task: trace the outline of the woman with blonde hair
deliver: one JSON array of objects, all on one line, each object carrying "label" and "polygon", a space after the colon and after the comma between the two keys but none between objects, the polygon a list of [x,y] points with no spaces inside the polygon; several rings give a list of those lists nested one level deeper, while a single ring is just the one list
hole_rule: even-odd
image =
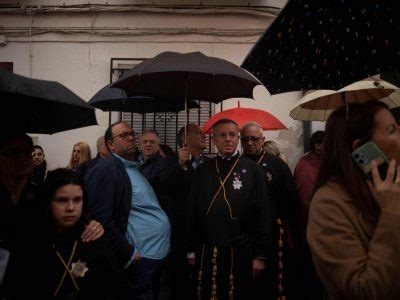
[{"label": "woman with blonde hair", "polygon": [[68,165],[67,168],[76,171],[79,166],[83,163],[88,161],[91,160],[91,150],[89,145],[85,142],[77,142],[73,147],[70,160]]}]

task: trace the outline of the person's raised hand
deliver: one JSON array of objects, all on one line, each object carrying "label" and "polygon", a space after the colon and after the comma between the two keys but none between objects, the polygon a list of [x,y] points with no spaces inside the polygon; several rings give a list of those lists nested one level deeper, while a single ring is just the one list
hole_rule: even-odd
[{"label": "person's raised hand", "polygon": [[183,168],[185,168],[190,161],[191,156],[186,144],[184,144],[179,150],[178,148],[179,165]]},{"label": "person's raised hand", "polygon": [[252,262],[252,273],[253,277],[256,277],[260,275],[265,269],[265,261],[262,259],[258,258],[254,258]]},{"label": "person's raised hand", "polygon": [[380,173],[379,175],[378,166],[374,160],[371,164],[372,170],[373,188],[376,198],[378,204],[381,209],[392,210],[398,208],[400,213],[400,166],[396,166],[396,161],[392,160],[389,164],[387,172],[386,178],[381,178]]}]

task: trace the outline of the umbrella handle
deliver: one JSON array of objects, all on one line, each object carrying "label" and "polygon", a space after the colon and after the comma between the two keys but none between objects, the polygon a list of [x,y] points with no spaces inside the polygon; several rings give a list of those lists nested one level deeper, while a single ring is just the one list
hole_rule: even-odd
[{"label": "umbrella handle", "polygon": [[185,136],[184,141],[186,145],[187,133],[188,117],[188,109],[187,96],[187,92],[185,87],[185,97],[184,101],[185,111],[185,125],[184,138]]},{"label": "umbrella handle", "polygon": [[187,137],[187,133],[188,117],[188,106],[187,102],[188,94],[188,74],[186,71],[185,76],[185,91],[184,96],[185,114],[185,118],[184,135],[184,144],[186,144]]}]

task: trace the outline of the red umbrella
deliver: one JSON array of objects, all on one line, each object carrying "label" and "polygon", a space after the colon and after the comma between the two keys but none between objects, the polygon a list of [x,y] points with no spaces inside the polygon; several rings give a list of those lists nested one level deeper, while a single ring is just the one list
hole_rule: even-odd
[{"label": "red umbrella", "polygon": [[263,130],[271,130],[288,129],[285,125],[274,116],[266,111],[257,109],[249,108],[241,108],[238,101],[238,108],[229,109],[219,112],[209,119],[203,127],[203,131],[208,134],[211,133],[211,127],[218,121],[222,119],[229,119],[234,121],[238,124],[240,129],[245,124],[252,121],[257,123],[261,126]]}]

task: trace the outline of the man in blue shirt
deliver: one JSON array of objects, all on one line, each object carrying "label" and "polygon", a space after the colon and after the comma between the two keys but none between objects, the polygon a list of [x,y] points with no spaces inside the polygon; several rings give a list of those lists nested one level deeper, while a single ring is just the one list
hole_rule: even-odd
[{"label": "man in blue shirt", "polygon": [[170,224],[167,216],[160,206],[156,196],[150,184],[138,169],[140,164],[137,160],[137,147],[134,133],[131,127],[124,123],[115,123],[108,128],[105,134],[106,144],[111,153],[109,157],[101,160],[87,173],[85,177],[89,199],[89,213],[103,224],[106,230],[106,235],[109,239],[122,267],[128,270],[128,279],[129,285],[134,294],[135,299],[153,299],[152,288],[152,278],[169,252],[170,246]]}]

